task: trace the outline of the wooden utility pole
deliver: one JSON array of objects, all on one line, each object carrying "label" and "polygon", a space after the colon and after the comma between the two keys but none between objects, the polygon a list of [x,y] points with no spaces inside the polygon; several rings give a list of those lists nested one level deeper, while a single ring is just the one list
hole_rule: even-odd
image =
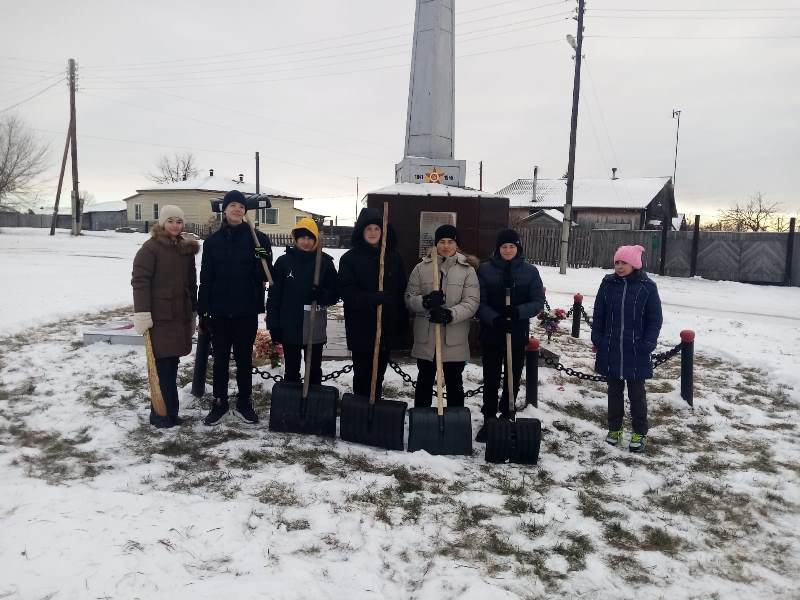
[{"label": "wooden utility pole", "polygon": [[72,178],[72,235],[80,235],[81,231],[81,204],[79,194],[78,160],[77,147],[75,94],[76,88],[76,60],[71,58],[68,62],[69,72],[70,106],[70,134]]},{"label": "wooden utility pole", "polygon": [[482,161],[483,160],[479,161],[479,191],[483,191],[483,165]]},{"label": "wooden utility pole", "polygon": [[532,185],[531,200],[532,204],[536,202],[536,190],[538,178],[538,167],[535,164],[533,174]]},{"label": "wooden utility pole", "polygon": [[359,213],[359,177],[356,177],[356,210],[355,214],[354,227],[357,220]]},{"label": "wooden utility pole", "polygon": [[256,178],[255,176],[256,182],[256,194],[260,194],[260,160],[259,153],[258,150],[255,154]]},{"label": "wooden utility pole", "polygon": [[59,177],[52,218],[51,223],[50,234],[48,235],[54,236],[57,224],[60,199],[68,154],[70,145],[72,128],[72,124],[70,123],[67,134],[62,161]]},{"label": "wooden utility pole", "polygon": [[564,208],[564,218],[562,226],[562,233],[560,259],[560,274],[566,274],[568,255],[570,228],[572,220],[572,211],[576,145],[580,84],[580,78],[582,55],[583,29],[584,8],[585,4],[584,0],[578,0],[577,31],[577,40],[574,46],[575,52],[575,64],[572,105],[569,154],[566,188],[566,200]]}]

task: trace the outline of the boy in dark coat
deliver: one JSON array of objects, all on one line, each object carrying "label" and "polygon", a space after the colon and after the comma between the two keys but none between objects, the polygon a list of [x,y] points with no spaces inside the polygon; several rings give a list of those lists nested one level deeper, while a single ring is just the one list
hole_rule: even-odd
[{"label": "boy in dark coat", "polygon": [[[382,213],[376,209],[364,208],[359,215],[352,236],[352,247],[340,258],[338,279],[339,291],[343,301],[347,343],[353,358],[353,388],[356,395],[369,396],[372,373],[372,364],[377,322],[377,306],[382,305],[382,331],[376,389],[376,399],[380,398],[382,382],[391,350],[401,347],[408,325],[408,318],[404,302],[407,277],[403,260],[396,248],[396,241],[393,229],[390,225],[387,232],[382,231]],[[384,271],[384,292],[378,292],[379,261],[382,237],[385,233],[387,237]]]},{"label": "boy in dark coat", "polygon": [[597,350],[595,370],[608,378],[608,392],[609,432],[605,441],[615,446],[621,443],[623,436],[624,390],[626,382],[630,401],[633,432],[629,446],[631,452],[644,452],[648,428],[646,398],[644,380],[652,377],[651,353],[655,350],[662,323],[661,304],[656,284],[641,270],[643,246],[620,246],[614,256],[614,273],[605,276],[600,285],[595,302],[591,338]]},{"label": "boy in dark coat", "polygon": [[214,403],[203,423],[216,426],[228,411],[229,360],[232,348],[236,364],[238,392],[235,414],[248,423],[258,423],[259,419],[252,406],[252,349],[258,325],[258,315],[265,312],[265,295],[266,277],[260,260],[265,257],[271,269],[272,252],[269,238],[261,232],[256,232],[261,248],[256,248],[249,225],[246,221],[246,198],[237,190],[232,190],[225,195],[222,206],[224,215],[222,227],[205,241],[202,255],[198,304],[201,329],[211,335],[214,361],[213,372]]},{"label": "boy in dark coat", "polygon": [[[542,310],[545,299],[543,285],[536,267],[526,262],[518,234],[511,228],[498,233],[495,254],[478,268],[481,298],[478,314],[481,324],[480,340],[483,357],[484,390],[482,411],[485,420],[476,437],[476,442],[485,443],[487,434],[486,420],[496,418],[498,409],[498,390],[501,380],[501,370],[505,372],[506,356],[506,333],[512,333],[512,360],[514,400],[518,392],[524,359],[524,350],[529,338],[530,319]],[[510,418],[507,378],[503,383],[499,408],[502,418]],[[506,289],[511,292],[511,306],[506,306]]]},{"label": "boy in dark coat", "polygon": [[[269,290],[267,304],[267,325],[273,342],[283,344],[285,367],[285,381],[290,382],[300,382],[300,360],[310,336],[312,343],[312,355],[304,357],[311,364],[310,384],[321,384],[321,371],[322,349],[327,340],[327,307],[338,303],[337,274],[331,256],[322,252],[319,286],[312,284],[319,233],[316,223],[308,217],[299,220],[292,232],[295,239],[295,245],[287,248],[285,254],[277,259],[273,273],[273,283]],[[317,311],[314,321],[314,331],[308,332],[311,303],[317,301]]]}]

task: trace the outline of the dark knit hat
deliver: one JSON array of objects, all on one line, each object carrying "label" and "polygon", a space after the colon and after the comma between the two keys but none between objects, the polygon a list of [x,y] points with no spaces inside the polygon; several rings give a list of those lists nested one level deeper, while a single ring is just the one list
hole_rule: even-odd
[{"label": "dark knit hat", "polygon": [[223,213],[227,207],[230,203],[235,202],[242,204],[245,208],[245,212],[247,209],[247,202],[245,197],[241,191],[237,190],[231,190],[224,195],[222,206]]},{"label": "dark knit hat", "polygon": [[453,240],[458,244],[458,233],[456,227],[449,224],[445,224],[440,226],[436,229],[434,239],[437,244],[440,240],[444,238],[448,238]]},{"label": "dark knit hat", "polygon": [[496,243],[496,251],[499,251],[499,248],[504,244],[511,243],[516,245],[519,250],[523,249],[522,248],[519,235],[515,230],[511,229],[506,229],[499,232],[497,236]]}]

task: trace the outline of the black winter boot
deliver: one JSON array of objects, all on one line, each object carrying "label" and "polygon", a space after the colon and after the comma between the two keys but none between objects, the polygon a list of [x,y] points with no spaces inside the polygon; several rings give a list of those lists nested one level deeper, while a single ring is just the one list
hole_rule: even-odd
[{"label": "black winter boot", "polygon": [[227,399],[219,399],[215,398],[210,411],[204,420],[204,424],[208,426],[218,425],[229,409],[229,404]]},{"label": "black winter boot", "polygon": [[251,398],[237,398],[236,407],[234,410],[234,414],[244,422],[250,424],[255,424],[259,423],[259,418],[252,406]]}]

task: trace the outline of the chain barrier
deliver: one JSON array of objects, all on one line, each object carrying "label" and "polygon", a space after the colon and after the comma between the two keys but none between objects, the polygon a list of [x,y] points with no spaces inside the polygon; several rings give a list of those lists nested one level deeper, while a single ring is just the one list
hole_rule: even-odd
[{"label": "chain barrier", "polygon": [[590,328],[591,327],[592,327],[593,320],[589,317],[583,305],[581,304],[580,306],[582,315],[584,320]]},{"label": "chain barrier", "polygon": [[[352,372],[353,368],[353,364],[347,364],[342,369],[336,370],[330,373],[322,375],[321,382],[324,382],[336,379],[345,374]],[[277,374],[272,374],[262,370],[257,367],[253,367],[252,373],[255,375],[259,375],[263,380],[272,380],[278,383],[284,380],[284,376]]]},{"label": "chain barrier", "polygon": [[[605,376],[582,372],[565,366],[559,362],[547,357],[543,357],[546,364],[551,367],[570,376],[576,377],[582,380],[601,382],[608,381]],[[652,354],[652,368],[655,369],[680,353],[681,349],[680,343],[665,352]],[[417,383],[410,374],[406,373],[398,363],[390,360],[388,363],[394,372],[400,376],[404,383],[409,384],[416,390]],[[349,364],[340,369],[322,376],[321,382],[330,381],[353,371],[353,365]],[[253,373],[258,375],[265,380],[272,380],[279,384],[285,378],[278,374],[272,374],[262,370],[257,367],[253,367]],[[483,393],[484,386],[482,385],[472,390],[465,390],[464,395],[466,399]],[[447,398],[446,390],[443,394],[443,399]]]},{"label": "chain barrier", "polygon": [[[399,375],[406,384],[410,384],[415,390],[417,383],[409,374],[403,371],[399,364],[393,361],[389,361],[389,365],[395,373]],[[466,399],[483,393],[484,386],[482,385],[477,388],[472,390],[465,390],[464,395]],[[447,399],[447,392],[443,391],[443,398]]]}]

